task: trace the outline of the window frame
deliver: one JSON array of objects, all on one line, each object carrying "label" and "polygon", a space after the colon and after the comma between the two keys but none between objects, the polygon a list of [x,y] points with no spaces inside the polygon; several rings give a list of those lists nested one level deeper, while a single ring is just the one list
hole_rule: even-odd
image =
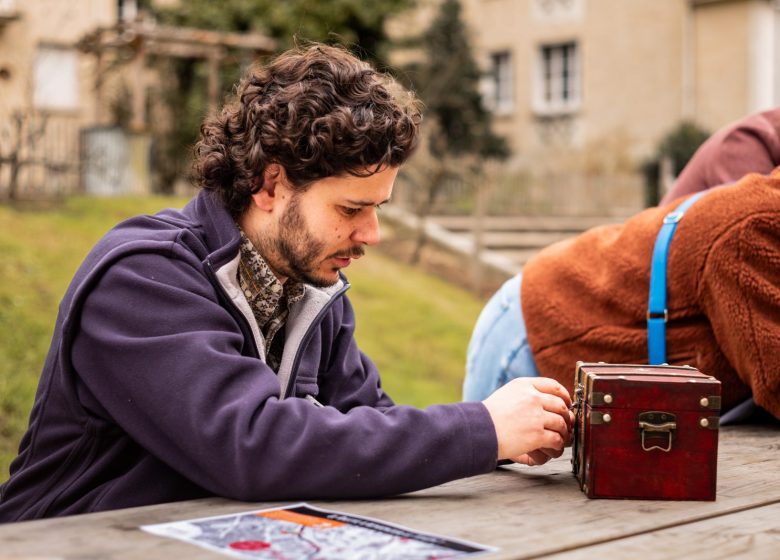
[{"label": "window frame", "polygon": [[499,115],[511,114],[515,108],[515,91],[513,65],[513,58],[511,50],[507,49],[490,52],[490,77],[491,83],[489,105],[492,112]]},{"label": "window frame", "polygon": [[34,107],[39,110],[52,113],[75,113],[81,110],[80,71],[80,58],[79,51],[72,46],[48,43],[39,43],[36,48],[33,62],[32,77],[32,102]]},{"label": "window frame", "polygon": [[541,43],[537,46],[535,67],[533,104],[534,112],[541,115],[565,115],[577,112],[581,108],[582,92],[582,82],[581,59],[579,42],[574,40]]}]

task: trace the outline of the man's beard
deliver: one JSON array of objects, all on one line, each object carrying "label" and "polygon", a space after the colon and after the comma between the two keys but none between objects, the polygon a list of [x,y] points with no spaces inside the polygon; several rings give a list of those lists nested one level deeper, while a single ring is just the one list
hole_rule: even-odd
[{"label": "man's beard", "polygon": [[325,248],[325,243],[317,239],[308,228],[299,206],[297,195],[293,195],[288,207],[280,219],[276,239],[270,239],[265,236],[252,242],[277,273],[295,282],[301,282],[317,287],[326,287],[334,285],[338,280],[320,276],[317,271],[321,262],[332,257],[352,258],[364,255],[364,248],[359,245],[323,258],[322,254]]}]

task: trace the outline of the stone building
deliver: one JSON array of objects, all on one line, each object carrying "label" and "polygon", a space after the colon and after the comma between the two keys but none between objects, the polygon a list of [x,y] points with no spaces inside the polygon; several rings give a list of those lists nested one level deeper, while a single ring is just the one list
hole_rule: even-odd
[{"label": "stone building", "polygon": [[[162,26],[139,8],[139,0],[0,0],[0,198],[39,198],[82,192],[95,194],[149,193],[152,183],[154,151],[151,129],[167,119],[161,96],[153,94],[168,77],[150,63],[150,59],[186,58],[204,61],[207,75],[204,85],[211,111],[216,109],[221,93],[221,65],[232,56],[246,62],[275,50],[275,42],[264,36]],[[178,0],[155,0],[154,5],[170,5]]]},{"label": "stone building", "polygon": [[75,44],[87,32],[99,26],[114,25],[134,3],[111,0],[84,0],[64,2],[59,0],[0,0],[0,196],[16,195],[35,196],[44,192],[56,194],[69,191],[79,180],[79,133],[82,128],[95,121],[96,104],[93,88],[94,62],[79,52]]},{"label": "stone building", "polygon": [[529,200],[558,213],[597,213],[605,207],[622,214],[642,206],[642,186],[637,171],[641,161],[653,153],[660,139],[684,119],[712,131],[748,113],[780,104],[780,1],[761,0],[461,0],[476,52],[486,72],[484,95],[494,114],[495,130],[508,138],[513,148],[515,175],[526,179]]}]

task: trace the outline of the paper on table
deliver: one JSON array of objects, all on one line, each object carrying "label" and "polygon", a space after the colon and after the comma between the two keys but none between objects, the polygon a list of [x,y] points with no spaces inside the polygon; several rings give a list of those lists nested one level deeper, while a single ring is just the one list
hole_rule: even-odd
[{"label": "paper on table", "polygon": [[161,536],[177,539],[238,558],[272,558],[276,560],[306,558],[313,560],[342,560],[351,558],[392,560],[397,559],[439,559],[460,558],[494,552],[495,548],[421,532],[367,517],[358,516],[317,508],[304,503],[293,505],[220,516],[141,526],[141,530]]}]

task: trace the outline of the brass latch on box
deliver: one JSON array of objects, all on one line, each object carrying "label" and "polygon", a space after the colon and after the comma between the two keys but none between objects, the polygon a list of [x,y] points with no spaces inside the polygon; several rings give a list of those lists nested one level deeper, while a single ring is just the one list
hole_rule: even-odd
[{"label": "brass latch on box", "polygon": [[[641,413],[638,418],[641,437],[642,450],[649,451],[654,449],[658,449],[664,452],[668,452],[672,449],[673,432],[677,427],[675,414],[664,412],[653,411]],[[666,442],[665,446],[657,445],[651,445],[648,447],[646,441],[646,434],[652,434],[650,437],[656,436],[656,434],[663,434],[662,437]]]}]

